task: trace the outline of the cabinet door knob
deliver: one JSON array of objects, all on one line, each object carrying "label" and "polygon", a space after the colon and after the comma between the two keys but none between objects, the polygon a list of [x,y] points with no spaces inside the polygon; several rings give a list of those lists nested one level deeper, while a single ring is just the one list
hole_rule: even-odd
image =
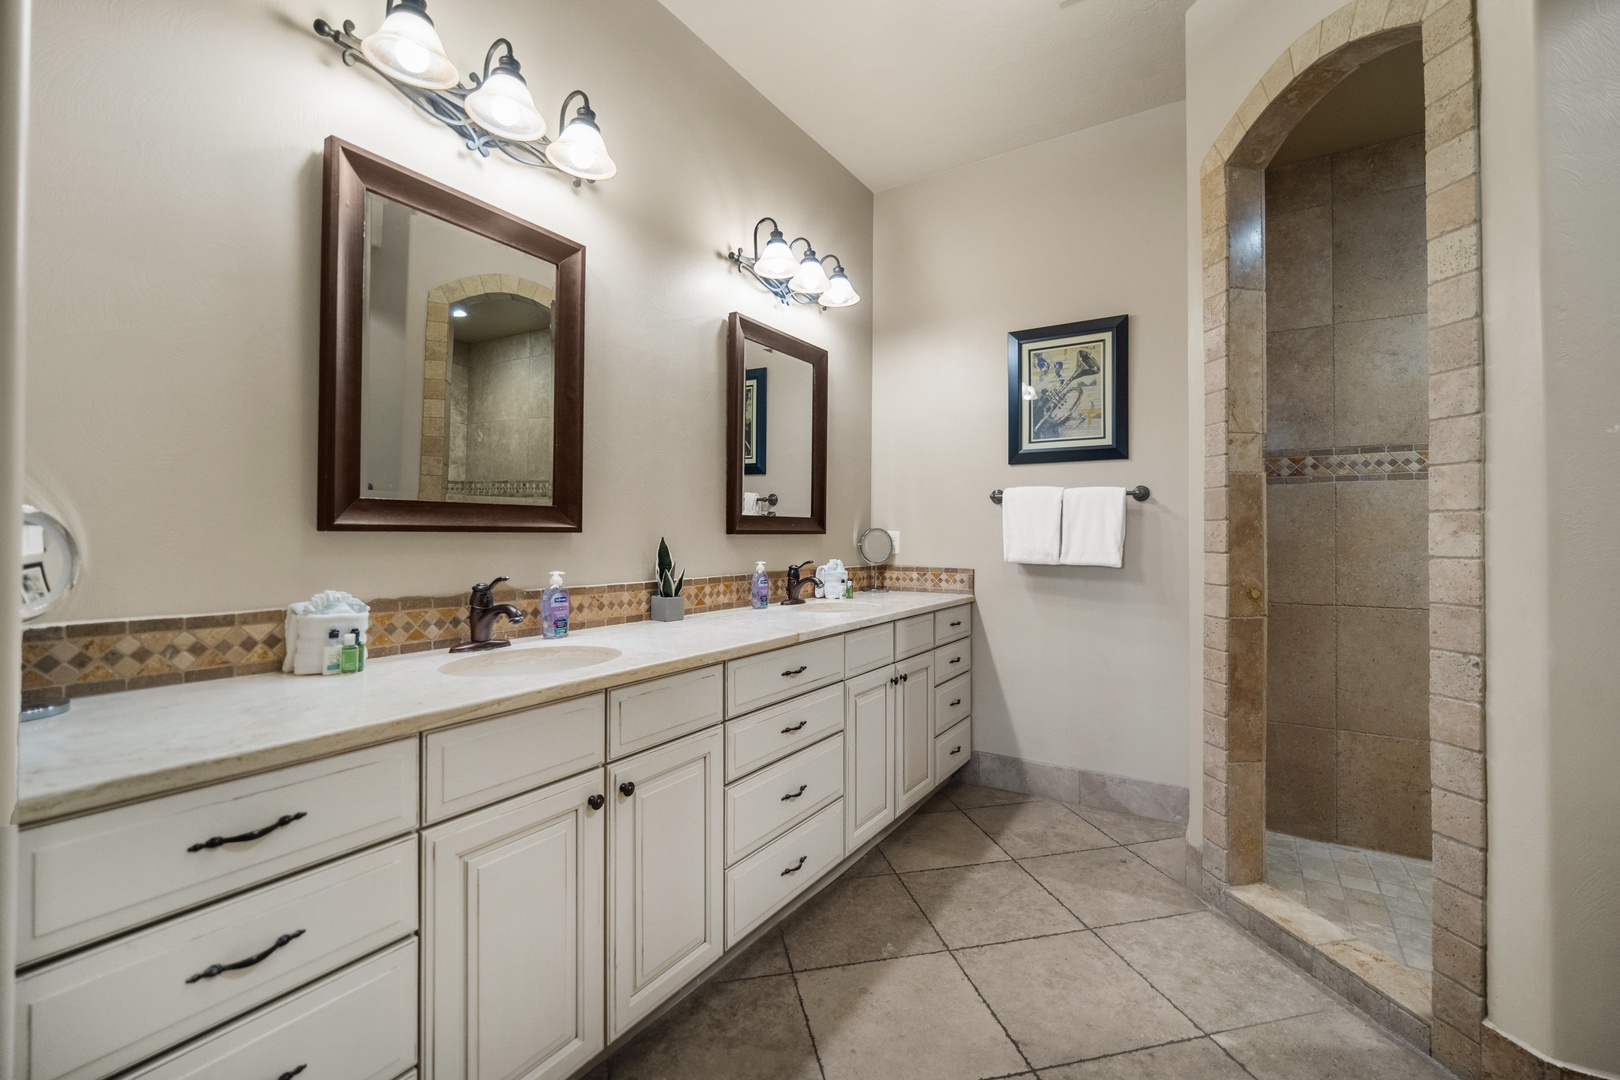
[{"label": "cabinet door knob", "polygon": [[900,675],[899,677],[902,682],[908,681],[909,677],[909,673],[905,673]]},{"label": "cabinet door knob", "polygon": [[802,720],[796,725],[782,729],[781,734],[787,734],[801,730],[807,725],[808,721],[806,720]]},{"label": "cabinet door knob", "polygon": [[794,866],[787,868],[782,871],[780,876],[786,876],[794,873],[801,869],[807,860],[807,855],[802,855],[798,861]]},{"label": "cabinet door knob", "polygon": [[632,781],[626,781],[620,784],[619,789],[621,795],[628,797],[633,796],[636,789],[636,784]]},{"label": "cabinet door knob", "polygon": [[891,677],[889,681],[890,685],[898,685],[899,681],[898,675],[894,677]]},{"label": "cabinet door knob", "polygon": [[788,670],[781,673],[783,677],[792,677],[803,673],[808,670],[808,665],[802,665],[796,668]]},{"label": "cabinet door knob", "polygon": [[781,801],[787,801],[795,799],[801,796],[807,788],[807,784],[801,784],[800,788],[794,792],[786,794],[782,797]]},{"label": "cabinet door knob", "polygon": [[587,805],[593,810],[600,810],[605,804],[605,797],[601,794],[593,794],[587,800]]}]

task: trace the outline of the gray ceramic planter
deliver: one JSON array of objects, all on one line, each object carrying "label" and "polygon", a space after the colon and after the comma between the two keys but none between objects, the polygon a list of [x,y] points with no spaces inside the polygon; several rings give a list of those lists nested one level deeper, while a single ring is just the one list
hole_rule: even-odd
[{"label": "gray ceramic planter", "polygon": [[651,620],[664,622],[679,621],[684,618],[685,598],[681,596],[669,597],[655,596],[651,598]]}]

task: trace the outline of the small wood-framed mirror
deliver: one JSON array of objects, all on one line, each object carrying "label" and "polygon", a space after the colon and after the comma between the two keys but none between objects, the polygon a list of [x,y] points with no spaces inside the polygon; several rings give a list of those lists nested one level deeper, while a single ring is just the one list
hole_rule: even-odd
[{"label": "small wood-framed mirror", "polygon": [[320,530],[474,531],[581,531],[582,493],[584,246],[332,137],[326,141],[324,167],[319,458],[317,525]]},{"label": "small wood-framed mirror", "polygon": [[728,534],[826,533],[828,354],[822,349],[734,312],[728,318]]}]

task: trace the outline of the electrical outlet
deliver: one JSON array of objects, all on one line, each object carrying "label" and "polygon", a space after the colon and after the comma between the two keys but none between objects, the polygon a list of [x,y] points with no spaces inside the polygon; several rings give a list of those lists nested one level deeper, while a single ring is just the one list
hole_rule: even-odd
[{"label": "electrical outlet", "polygon": [[898,531],[893,530],[889,530],[892,542],[891,556],[897,556],[900,551],[900,535]]}]

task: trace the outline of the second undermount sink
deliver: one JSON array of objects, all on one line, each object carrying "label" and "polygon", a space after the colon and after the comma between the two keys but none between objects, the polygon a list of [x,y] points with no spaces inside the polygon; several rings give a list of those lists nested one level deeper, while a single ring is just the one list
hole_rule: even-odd
[{"label": "second undermount sink", "polygon": [[465,657],[445,663],[439,670],[447,675],[492,677],[545,675],[593,666],[615,659],[621,655],[621,650],[607,647],[564,645],[542,645],[525,647],[511,647]]}]

